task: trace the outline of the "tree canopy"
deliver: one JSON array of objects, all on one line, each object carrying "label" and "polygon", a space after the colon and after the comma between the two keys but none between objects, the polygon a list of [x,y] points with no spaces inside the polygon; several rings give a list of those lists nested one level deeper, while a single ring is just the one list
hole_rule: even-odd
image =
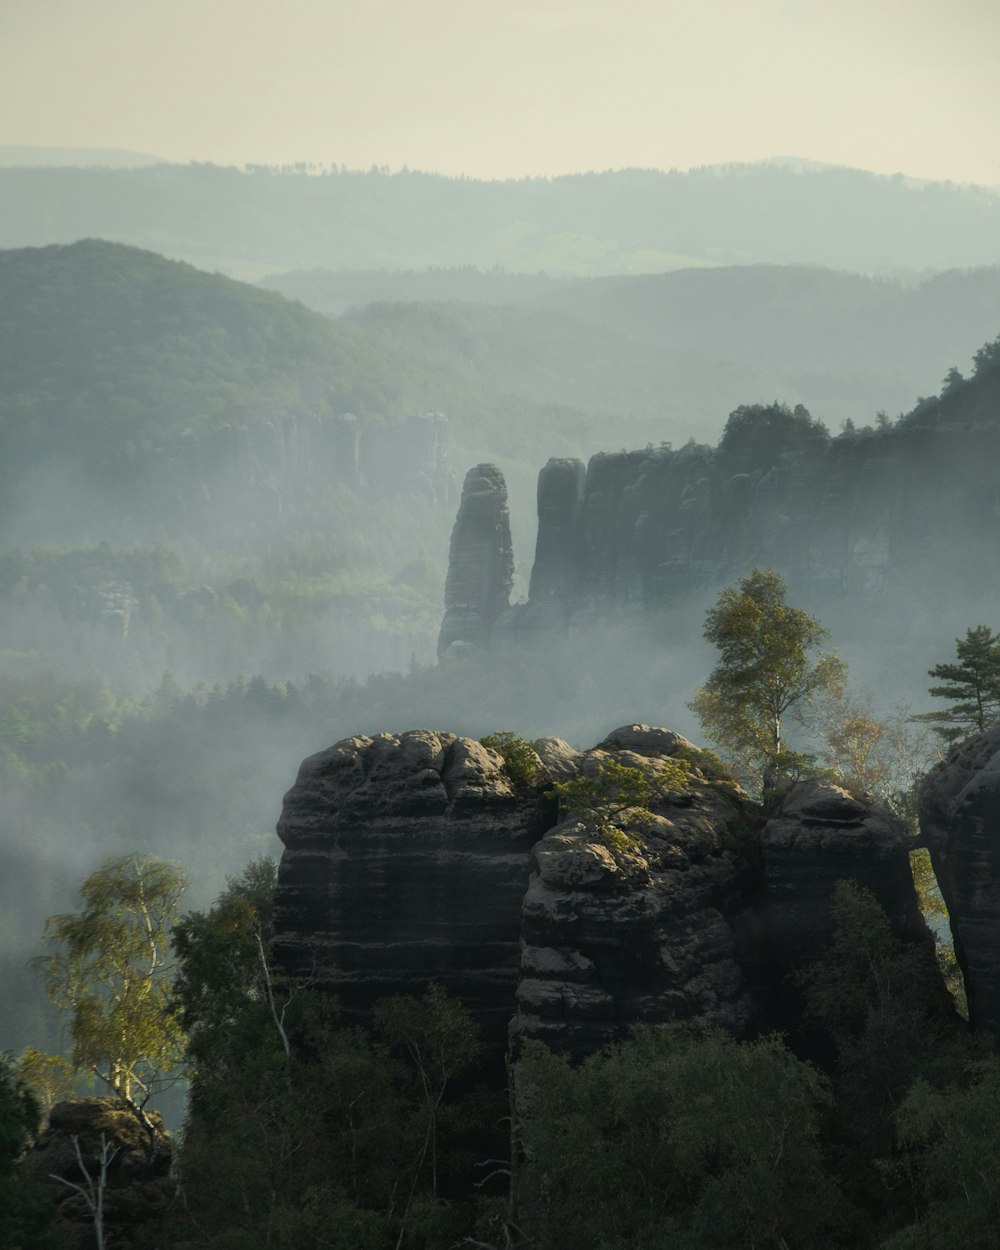
[{"label": "tree canopy", "polygon": [[58,949],[38,960],[50,996],[56,1005],[71,1012],[72,1062],[79,1069],[97,1078],[139,1114],[166,1074],[179,1065],[183,1054],[183,1035],[172,1006],[171,929],[177,919],[177,907],[187,883],[184,875],[176,866],[146,856],[132,855],[106,863],[86,879],[79,890],[83,905],[79,912],[48,917],[44,935]]},{"label": "tree canopy", "polygon": [[834,654],[818,654],[818,649],[828,638],[828,632],[813,615],[785,603],[786,585],[774,570],[754,570],[735,587],[726,588],[706,616],[704,637],[718,648],[721,657],[706,682],[689,705],[699,719],[706,735],[753,777],[777,765],[786,749],[784,723],[787,716],[800,716],[819,694],[842,695],[847,681],[847,665]]}]

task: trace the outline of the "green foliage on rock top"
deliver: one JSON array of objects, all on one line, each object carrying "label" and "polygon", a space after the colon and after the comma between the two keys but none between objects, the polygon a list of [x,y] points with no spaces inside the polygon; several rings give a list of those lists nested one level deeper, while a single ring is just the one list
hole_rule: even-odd
[{"label": "green foliage on rock top", "polygon": [[553,788],[559,797],[560,813],[577,816],[595,829],[597,836],[607,844],[619,850],[632,849],[636,841],[625,831],[616,827],[617,820],[635,809],[648,809],[654,801],[670,792],[683,792],[688,786],[690,765],[686,759],[669,757],[647,770],[626,765],[611,755],[601,760],[592,774],[580,773],[564,782],[556,783]]},{"label": "green foliage on rock top", "polygon": [[536,784],[539,772],[539,758],[527,740],[509,731],[500,731],[485,736],[479,740],[485,746],[496,752],[502,757],[506,771],[515,784],[524,787],[529,787]]},{"label": "green foliage on rock top", "polygon": [[736,473],[760,466],[772,467],[810,456],[822,455],[830,445],[830,435],[824,425],[813,418],[801,403],[792,410],[785,404],[775,402],[771,404],[741,405],[729,415],[717,453]]}]

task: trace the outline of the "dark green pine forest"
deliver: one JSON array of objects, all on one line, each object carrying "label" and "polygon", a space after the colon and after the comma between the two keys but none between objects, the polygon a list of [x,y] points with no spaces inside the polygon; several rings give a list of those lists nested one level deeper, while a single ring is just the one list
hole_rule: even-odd
[{"label": "dark green pine forest", "polygon": [[[802,1029],[738,1042],[718,1031],[641,1030],[577,1063],[534,1042],[505,1067],[503,1046],[427,979],[358,1020],[309,986],[288,998],[268,961],[279,806],[303,758],[348,735],[429,726],[479,738],[502,731],[589,747],[615,725],[647,721],[702,740],[690,703],[715,662],[702,625],[718,586],[611,629],[517,644],[495,662],[436,664],[451,529],[468,467],[494,461],[507,477],[514,553],[513,602],[527,598],[534,547],[536,476],[546,460],[635,447],[710,447],[743,431],[751,469],[789,473],[821,444],[849,461],[920,457],[926,431],[995,430],[1000,399],[1000,288],[993,197],[834,170],[812,177],[754,167],[679,175],[632,173],[497,185],[406,175],[192,168],[0,171],[0,716],[0,1052],[0,1246],[61,1247],[95,1216],[81,1191],[70,1219],[52,1220],[61,1193],[30,1170],[31,1148],[58,1096],[108,1093],[42,1058],[73,1055],[73,1009],[51,1003],[32,958],[52,952],[44,922],[80,912],[80,887],[110,862],[169,862],[188,883],[169,928],[171,988],[163,1009],[187,1046],[179,1082],[153,1099],[173,1137],[171,1173],[140,1133],[126,1156],[147,1185],[142,1199],[111,1170],[106,1246],[377,1250],[776,1247],[972,1248],[996,1246],[1000,1071],[989,1044],[970,1030],[927,948],[900,942],[873,897],[855,886],[838,890],[833,941],[796,982]],[[893,605],[918,601],[912,586],[822,613],[838,652],[867,687],[865,709],[916,733],[943,724],[959,739],[982,726],[944,713],[929,687],[954,678],[968,647],[999,626],[992,585],[900,617]],[[848,201],[882,221],[907,208],[877,258],[834,227]],[[801,223],[776,247],[765,210],[777,188]],[[369,227],[364,241],[323,225],[333,202]],[[771,446],[769,431],[794,413],[811,446]],[[91,1132],[91,1181],[99,1181],[99,1132],[123,1133],[112,1105]],[[624,233],[618,200],[638,187],[647,207]],[[722,214],[718,184],[742,189],[742,222]],[[733,851],[752,852],[755,825]]]}]

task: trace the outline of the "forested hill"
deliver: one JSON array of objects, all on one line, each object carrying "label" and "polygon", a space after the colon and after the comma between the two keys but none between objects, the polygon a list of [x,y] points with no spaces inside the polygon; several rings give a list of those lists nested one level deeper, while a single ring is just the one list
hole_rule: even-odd
[{"label": "forested hill", "polygon": [[915,395],[935,393],[951,366],[964,367],[980,344],[994,337],[1000,324],[1000,266],[942,273],[915,283],[805,266],[738,266],[608,278],[566,279],[460,270],[379,274],[304,272],[267,280],[265,284],[325,312],[343,312],[345,299],[356,304],[346,316],[386,343],[444,361],[493,389],[502,384],[535,400],[593,406],[661,419],[662,437],[679,444],[691,436],[715,442],[727,414],[751,396],[804,404],[834,431],[845,421],[867,425],[881,409],[892,415],[909,409]]},{"label": "forested hill", "polygon": [[407,171],[397,173],[223,168],[209,165],[159,166],[135,169],[0,169],[0,247],[21,247],[98,236],[137,245],[244,277],[311,266],[384,268],[465,265],[587,274],[649,272],[693,265],[768,263],[817,263],[856,270],[925,269],[997,263],[1000,258],[1000,193],[942,183],[913,184],[907,180],[840,168],[798,170],[780,165],[760,164],[679,171],[628,170],[489,183]]},{"label": "forested hill", "polygon": [[[0,252],[0,476],[5,481],[4,534],[24,543],[65,538],[64,530],[114,539],[104,522],[91,528],[89,519],[100,502],[131,501],[133,511],[121,521],[132,540],[162,524],[190,529],[202,514],[219,526],[224,495],[253,495],[258,515],[303,503],[296,473],[306,474],[317,497],[337,485],[441,495],[449,444],[460,467],[470,458],[534,449],[540,430],[574,430],[579,438],[596,437],[594,418],[512,404],[446,366],[379,342],[362,328],[331,320],[275,294],[120,244],[89,240],[73,245]],[[275,492],[292,483],[284,501]]]}]

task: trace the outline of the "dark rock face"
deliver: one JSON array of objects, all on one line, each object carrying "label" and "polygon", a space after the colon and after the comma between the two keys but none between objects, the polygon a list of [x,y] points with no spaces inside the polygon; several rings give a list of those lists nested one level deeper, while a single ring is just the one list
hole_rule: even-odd
[{"label": "dark rock face", "polygon": [[[687,794],[661,796],[648,812],[622,813],[603,832],[571,816],[556,826],[533,848],[533,875],[523,902],[523,948],[515,1036],[540,1038],[559,1050],[582,1055],[621,1035],[631,1024],[694,1021],[716,1024],[739,1036],[749,1034],[755,1022],[754,1009],[738,957],[749,917],[752,883],[746,862],[734,851],[732,829],[749,805],[737,787],[713,785],[692,768]],[[602,744],[572,761],[577,771],[591,775],[607,758],[654,775],[659,761],[692,746],[676,733],[646,726],[626,726],[614,731]],[[566,754],[550,740],[540,753],[565,765]]]},{"label": "dark rock face", "polygon": [[151,1110],[147,1114],[157,1134],[156,1160],[151,1161],[148,1134],[134,1114],[112,1097],[100,1098],[76,1098],[57,1103],[50,1112],[46,1129],[39,1138],[29,1160],[29,1172],[40,1180],[52,1172],[67,1179],[78,1179],[80,1166],[72,1139],[77,1138],[85,1165],[92,1174],[97,1170],[102,1133],[110,1146],[119,1150],[113,1165],[115,1173],[133,1176],[166,1175],[170,1168],[172,1145],[159,1113]]},{"label": "dark rock face", "polygon": [[463,648],[479,646],[488,641],[494,622],[508,607],[513,575],[513,559],[505,481],[499,469],[490,464],[479,464],[469,471],[465,479],[460,506],[451,537],[445,595],[445,614],[438,641],[438,657],[446,656],[452,644],[459,643]]},{"label": "dark rock face", "polygon": [[86,1177],[80,1167],[80,1159],[95,1184],[100,1180],[102,1136],[109,1151],[104,1219],[108,1245],[130,1250],[158,1244],[161,1223],[173,1192],[170,1172],[172,1144],[157,1111],[146,1112],[157,1134],[157,1153],[151,1160],[148,1135],[133,1114],[112,1098],[69,1099],[52,1107],[48,1123],[25,1162],[26,1174],[33,1180],[51,1185],[58,1201],[54,1219],[60,1244],[88,1250],[94,1245],[93,1216],[82,1196],[52,1177],[86,1186]]},{"label": "dark rock face", "polygon": [[347,739],[305,761],[286,799],[278,831],[285,845],[278,877],[274,955],[287,974],[335,993],[347,1009],[364,1012],[381,996],[421,992],[432,979],[464,1001],[495,1040],[509,1027],[514,1038],[538,1038],[575,1055],[588,1053],[639,1023],[703,1022],[721,1026],[739,1037],[787,1022],[782,989],[789,969],[816,958],[831,929],[831,898],[837,880],[851,878],[875,892],[900,937],[927,941],[908,865],[906,839],[885,813],[828,784],[802,783],[792,789],[761,835],[762,866],[751,852],[763,818],[737,784],[701,770],[705,758],[684,738],[666,729],[626,724],[588,752],[551,737],[535,744],[544,780],[595,777],[608,759],[645,773],[652,781],[676,756],[690,762],[682,791],[656,786],[649,807],[559,818],[552,789],[518,789],[507,775],[500,756],[472,740],[429,730]]},{"label": "dark rock face", "polygon": [[777,814],[767,822],[760,837],[770,934],[776,962],[785,968],[811,962],[819,955],[832,930],[831,905],[835,884],[842,879],[852,880],[874,893],[898,936],[919,941],[928,941],[928,932],[919,909],[908,860],[910,839],[883,809],[859,801],[838,786],[808,780],[795,785],[784,798]]},{"label": "dark rock face", "polygon": [[[733,582],[756,566],[778,570],[795,594],[841,605],[845,596],[893,595],[901,613],[923,602],[923,587],[932,582],[941,594],[978,594],[1000,560],[1000,531],[996,524],[1000,484],[1000,368],[991,367],[937,399],[924,401],[897,427],[833,439],[802,409],[736,410],[717,448],[693,444],[594,455],[585,470],[578,460],[551,460],[538,478],[538,534],[528,602],[513,608],[502,635],[511,639],[527,632],[621,621],[624,616],[682,602]],[[459,613],[448,622],[447,640],[481,641],[482,630],[463,634]]]},{"label": "dark rock face", "polygon": [[960,747],[925,780],[920,797],[920,825],[949,914],[956,955],[964,976],[971,1024],[1000,1036],[1000,829],[1000,729],[993,729]]},{"label": "dark rock face", "polygon": [[539,522],[529,595],[536,612],[542,612],[551,604],[559,613],[575,598],[577,591],[576,579],[579,573],[579,511],[585,477],[584,464],[576,459],[551,459],[539,473],[537,491],[537,505]]},{"label": "dark rock face", "polygon": [[551,819],[552,800],[512,786],[497,755],[476,741],[419,729],[408,733],[347,739],[303,762],[295,785],[286,795],[278,832],[284,844],[276,902],[276,959],[288,971],[335,993],[346,1006],[364,1008],[383,995],[414,992],[434,979],[460,998],[488,1024],[505,1023],[513,1008],[518,969],[520,908],[528,878],[530,849]]},{"label": "dark rock face", "polygon": [[794,451],[762,447],[755,452],[690,445],[675,451],[664,448],[593,456],[584,475],[576,477],[577,499],[563,461],[546,466],[539,478],[539,534],[528,610],[544,605],[551,616],[557,603],[566,619],[606,618],[636,606],[650,607],[702,588],[725,584],[754,566],[779,568],[797,587],[863,594],[888,589],[931,561],[950,582],[962,574],[953,552],[962,551],[961,565],[985,566],[998,552],[989,510],[1000,484],[992,456],[998,449],[994,435],[986,451],[983,434],[961,436],[950,427],[833,444],[817,441]]}]

